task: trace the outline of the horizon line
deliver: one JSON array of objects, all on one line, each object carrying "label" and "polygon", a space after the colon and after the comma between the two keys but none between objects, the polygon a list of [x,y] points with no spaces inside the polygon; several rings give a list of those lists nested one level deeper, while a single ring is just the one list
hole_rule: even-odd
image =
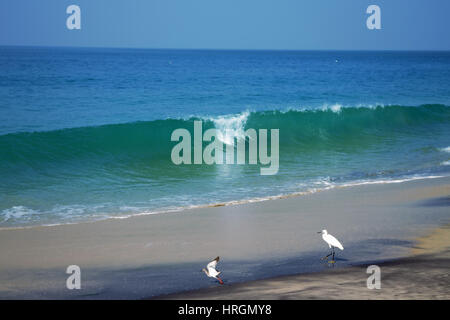
[{"label": "horizon line", "polygon": [[450,49],[333,49],[329,48],[325,49],[274,49],[255,48],[253,49],[247,48],[186,48],[164,47],[132,47],[110,46],[82,46],[60,45],[36,45],[14,44],[0,44],[0,47],[6,47],[51,48],[96,49],[101,49],[144,50],[157,50],[200,51],[277,51],[284,52],[289,51],[293,52],[304,51],[333,51],[337,52],[342,51],[353,51],[382,52],[450,52]]}]

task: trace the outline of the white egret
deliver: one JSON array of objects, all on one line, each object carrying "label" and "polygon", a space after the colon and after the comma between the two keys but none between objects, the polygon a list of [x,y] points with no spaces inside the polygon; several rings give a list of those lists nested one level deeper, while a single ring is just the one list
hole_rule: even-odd
[{"label": "white egret", "polygon": [[207,264],[206,269],[204,268],[201,270],[209,277],[210,277],[214,278],[218,280],[220,284],[224,284],[222,280],[219,276],[221,273],[221,272],[216,270],[217,263],[218,263],[220,258],[218,257],[216,257],[216,258]]},{"label": "white egret", "polygon": [[332,249],[332,252],[323,258],[321,259],[323,260],[327,258],[331,255],[332,255],[332,260],[328,262],[333,263],[336,261],[334,260],[335,254],[335,249],[336,247],[340,249],[340,250],[344,250],[344,248],[340,242],[333,236],[330,234],[328,234],[327,230],[324,229],[324,230],[317,232],[319,233],[323,234],[322,235],[323,240],[328,244],[330,249]]}]

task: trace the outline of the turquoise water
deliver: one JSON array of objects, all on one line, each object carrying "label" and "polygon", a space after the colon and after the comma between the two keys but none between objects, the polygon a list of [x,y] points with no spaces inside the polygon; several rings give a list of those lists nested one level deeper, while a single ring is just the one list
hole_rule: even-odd
[{"label": "turquoise water", "polygon": [[[159,213],[215,203],[259,200],[290,193],[311,192],[340,185],[393,181],[450,175],[450,52],[318,52],[150,50],[0,47],[0,227],[62,223],[143,214]],[[180,127],[193,132],[193,120],[203,120],[204,128],[231,129],[238,133],[249,128],[280,129],[280,163],[278,175],[261,176],[259,165],[174,165],[169,157],[175,142],[170,141],[171,132]]]}]

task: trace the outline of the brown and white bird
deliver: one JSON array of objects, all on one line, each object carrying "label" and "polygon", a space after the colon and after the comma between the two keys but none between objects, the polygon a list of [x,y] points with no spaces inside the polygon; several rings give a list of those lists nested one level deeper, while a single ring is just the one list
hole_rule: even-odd
[{"label": "brown and white bird", "polygon": [[210,277],[214,278],[218,280],[220,284],[224,284],[222,280],[219,276],[221,273],[221,272],[216,270],[217,263],[218,263],[220,258],[218,257],[216,257],[216,258],[207,264],[206,269],[204,268],[201,270],[209,277]]}]

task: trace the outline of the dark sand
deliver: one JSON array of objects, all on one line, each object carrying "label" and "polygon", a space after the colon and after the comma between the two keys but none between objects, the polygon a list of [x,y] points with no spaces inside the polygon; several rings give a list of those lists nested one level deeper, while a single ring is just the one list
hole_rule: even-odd
[{"label": "dark sand", "polygon": [[450,299],[450,226],[447,225],[434,231],[431,235],[419,239],[416,247],[412,249],[412,256],[388,262],[377,263],[381,271],[381,288],[368,290],[366,282],[370,274],[366,273],[368,264],[338,269],[331,269],[324,272],[293,275],[236,284],[228,286],[219,286],[182,293],[158,297],[154,299],[221,299],[334,299]]}]

